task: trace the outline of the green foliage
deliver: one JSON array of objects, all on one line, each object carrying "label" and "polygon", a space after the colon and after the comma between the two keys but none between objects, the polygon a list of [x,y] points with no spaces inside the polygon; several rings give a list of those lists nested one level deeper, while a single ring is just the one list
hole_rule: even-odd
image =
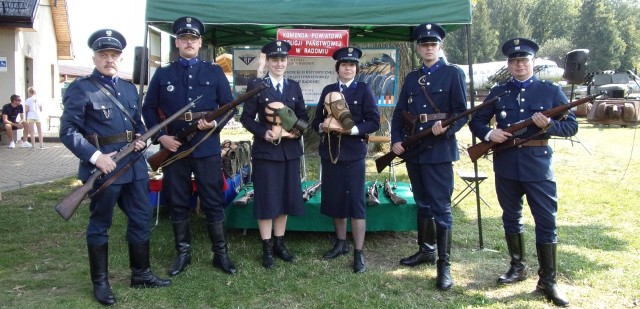
[{"label": "green foliage", "polygon": [[546,58],[553,61],[557,63],[559,67],[564,67],[564,60],[566,53],[572,50],[572,43],[566,38],[559,38],[557,39],[552,39],[548,40],[545,44],[541,45],[536,57],[542,58]]}]

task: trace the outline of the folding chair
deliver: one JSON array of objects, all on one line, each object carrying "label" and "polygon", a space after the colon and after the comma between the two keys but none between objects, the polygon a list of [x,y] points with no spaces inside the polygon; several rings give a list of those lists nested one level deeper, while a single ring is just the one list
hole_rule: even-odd
[{"label": "folding chair", "polygon": [[[478,186],[484,181],[488,178],[486,174],[482,172],[478,171],[478,176],[475,175],[474,171],[456,171],[456,172],[465,185],[462,191],[458,193],[452,202],[454,207],[456,206],[470,194],[477,191],[475,185],[477,181]],[[480,196],[481,201],[488,207],[490,207],[488,203]]]}]

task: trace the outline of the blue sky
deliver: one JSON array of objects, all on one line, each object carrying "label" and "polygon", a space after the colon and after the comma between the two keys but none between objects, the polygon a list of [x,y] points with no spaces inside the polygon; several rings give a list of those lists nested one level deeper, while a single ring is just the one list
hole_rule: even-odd
[{"label": "blue sky", "polygon": [[93,32],[100,29],[109,28],[119,31],[124,35],[127,41],[127,46],[123,52],[123,63],[119,69],[124,72],[133,72],[134,46],[142,46],[144,42],[144,21],[146,0],[111,0],[107,1],[89,0],[67,0],[67,4],[73,49],[74,47],[75,60],[69,61],[60,61],[61,64],[89,67],[94,67],[91,58],[93,54],[87,45],[87,39]]}]

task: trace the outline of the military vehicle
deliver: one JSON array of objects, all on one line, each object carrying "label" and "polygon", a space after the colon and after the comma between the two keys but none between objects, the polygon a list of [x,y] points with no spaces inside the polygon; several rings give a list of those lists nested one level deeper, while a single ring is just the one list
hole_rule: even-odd
[{"label": "military vehicle", "polygon": [[[640,99],[637,94],[632,93],[634,90],[631,83],[635,83],[633,73],[618,73],[610,71],[605,72],[589,73],[585,76],[586,94],[587,95],[603,92],[605,93],[592,103],[585,104],[582,109],[576,111],[576,116],[584,116],[586,113],[587,122],[596,125],[617,125],[625,127],[637,125],[640,117]],[[580,97],[580,93],[576,92],[576,97]]]}]

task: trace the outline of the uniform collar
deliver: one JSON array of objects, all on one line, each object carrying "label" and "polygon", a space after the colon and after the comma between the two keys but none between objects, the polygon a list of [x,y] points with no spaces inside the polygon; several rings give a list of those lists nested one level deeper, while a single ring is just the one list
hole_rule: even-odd
[{"label": "uniform collar", "polygon": [[438,69],[442,68],[446,63],[443,58],[439,58],[439,60],[434,64],[430,67],[427,67],[423,62],[421,69],[421,70],[423,73],[423,74],[427,75],[431,73],[435,73]]},{"label": "uniform collar", "polygon": [[338,86],[340,89],[340,86],[344,84],[348,88],[349,88],[353,85],[354,87],[357,86],[357,81],[356,83],[355,79],[353,79],[349,81],[345,83],[344,83],[340,81],[338,81]]},{"label": "uniform collar", "polygon": [[95,68],[92,74],[92,77],[96,78],[103,83],[109,85],[114,86],[118,82],[119,78],[117,75],[112,77],[110,76],[106,76],[102,74],[96,69]]},{"label": "uniform collar", "polygon": [[517,87],[521,89],[527,88],[528,87],[533,84],[533,82],[537,80],[537,79],[535,76],[535,75],[524,81],[520,81],[515,78],[512,77],[510,82]]},{"label": "uniform collar", "polygon": [[179,57],[178,61],[182,66],[187,67],[193,66],[199,63],[199,58],[197,57],[189,59],[183,58],[184,57]]},{"label": "uniform collar", "polygon": [[278,81],[273,78],[272,76],[268,75],[265,78],[269,79],[270,82],[273,87],[275,88],[275,87],[279,82],[282,86],[281,90],[282,89],[283,89],[286,84],[286,78],[283,77],[282,81]]}]

